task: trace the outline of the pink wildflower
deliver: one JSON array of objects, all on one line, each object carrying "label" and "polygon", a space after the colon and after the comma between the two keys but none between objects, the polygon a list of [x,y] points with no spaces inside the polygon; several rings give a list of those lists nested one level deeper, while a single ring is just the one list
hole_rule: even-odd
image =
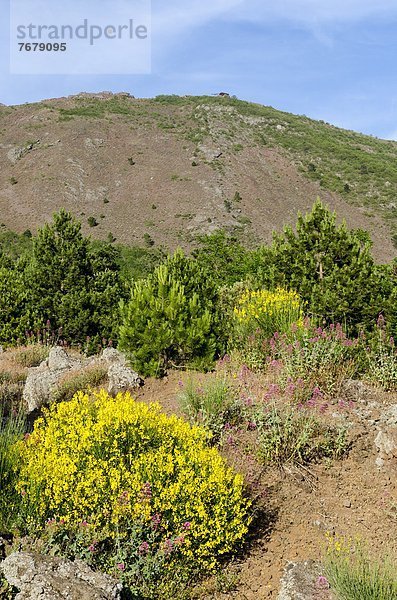
[{"label": "pink wildflower", "polygon": [[158,513],[157,513],[153,515],[151,519],[152,525],[155,530],[160,526],[161,520],[161,515]]},{"label": "pink wildflower", "polygon": [[324,576],[319,576],[316,583],[317,587],[318,587],[321,589],[329,589],[330,587],[329,583],[326,577]]},{"label": "pink wildflower", "polygon": [[140,554],[147,554],[149,551],[149,544],[147,542],[143,542],[139,547],[138,551],[139,551]]}]

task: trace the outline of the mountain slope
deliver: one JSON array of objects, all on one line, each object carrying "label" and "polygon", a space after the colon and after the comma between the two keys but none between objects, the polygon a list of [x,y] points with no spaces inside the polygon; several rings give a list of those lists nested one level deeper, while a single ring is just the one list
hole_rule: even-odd
[{"label": "mountain slope", "polygon": [[51,218],[52,213],[63,206],[82,219],[85,231],[104,239],[110,233],[120,242],[132,244],[163,244],[171,248],[191,245],[196,235],[224,227],[238,234],[247,242],[270,240],[272,231],[295,221],[298,210],[307,211],[318,195],[353,227],[368,229],[373,237],[375,255],[381,261],[389,260],[397,254],[391,240],[397,220],[397,143],[380,140],[258,105],[223,97],[187,97],[161,96],[154,99],[135,99],[126,94],[86,94],[13,107],[0,107],[0,222],[17,231],[36,228]]}]

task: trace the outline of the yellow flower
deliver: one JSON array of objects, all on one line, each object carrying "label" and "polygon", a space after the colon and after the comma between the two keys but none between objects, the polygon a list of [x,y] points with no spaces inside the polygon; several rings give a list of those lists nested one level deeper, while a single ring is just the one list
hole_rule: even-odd
[{"label": "yellow flower", "polygon": [[154,514],[166,515],[167,528],[164,534],[178,533],[184,522],[192,523],[180,552],[202,564],[212,565],[217,557],[230,551],[246,534],[250,520],[249,503],[245,498],[243,479],[229,468],[216,449],[206,446],[207,433],[204,429],[193,427],[175,415],[169,417],[162,413],[159,405],[136,402],[128,393],[111,397],[103,391],[86,393],[80,392],[69,402],[53,405],[35,425],[33,433],[21,443],[23,460],[20,473],[19,490],[26,490],[26,501],[36,503],[37,525],[43,525],[48,518],[59,517],[73,527],[86,520],[99,532],[115,538],[122,534],[123,523],[132,522],[138,518],[149,521]]}]

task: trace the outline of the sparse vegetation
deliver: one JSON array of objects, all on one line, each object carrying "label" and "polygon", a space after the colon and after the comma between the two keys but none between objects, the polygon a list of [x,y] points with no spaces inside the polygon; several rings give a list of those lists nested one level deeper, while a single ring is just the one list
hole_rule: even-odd
[{"label": "sparse vegetation", "polygon": [[145,233],[143,237],[145,245],[150,248],[150,247],[154,246],[154,241],[150,235],[151,234]]},{"label": "sparse vegetation", "polygon": [[347,448],[346,430],[342,428],[331,427],[323,422],[309,410],[302,409],[298,410],[292,406],[281,408],[275,406],[256,415],[255,423],[259,431],[259,459],[265,463],[273,463],[283,467],[288,464],[303,465],[326,458],[336,459],[341,457]]},{"label": "sparse vegetation", "polygon": [[91,216],[89,217],[88,217],[87,221],[90,227],[97,227],[98,225],[98,223],[95,217]]},{"label": "sparse vegetation", "polygon": [[21,412],[10,413],[6,416],[4,410],[4,406],[1,402],[0,407],[0,487],[1,491],[0,498],[0,530],[5,532],[10,530],[14,524],[13,519],[18,512],[21,498],[16,489],[17,474],[19,469],[19,460],[20,458],[16,443],[22,436],[25,431],[25,415]]},{"label": "sparse vegetation", "polygon": [[202,425],[211,432],[212,441],[219,441],[221,435],[224,430],[225,425],[234,426],[239,424],[242,419],[242,405],[237,401],[236,392],[227,378],[223,376],[218,376],[214,380],[210,380],[208,383],[201,385],[197,383],[192,379],[188,380],[186,384],[180,384],[181,390],[178,397],[182,411],[193,422]]},{"label": "sparse vegetation", "polygon": [[341,538],[330,541],[325,561],[327,576],[332,588],[336,594],[337,600],[394,600],[397,596],[397,579],[395,573],[395,567],[390,556],[384,555],[383,558],[371,556],[366,544],[359,540],[348,540]]},{"label": "sparse vegetation", "polygon": [[84,372],[71,373],[65,376],[60,382],[54,395],[54,401],[58,402],[69,401],[72,399],[77,392],[95,388],[101,386],[106,381],[107,375],[107,370],[101,367],[95,365],[90,368],[83,371]]}]

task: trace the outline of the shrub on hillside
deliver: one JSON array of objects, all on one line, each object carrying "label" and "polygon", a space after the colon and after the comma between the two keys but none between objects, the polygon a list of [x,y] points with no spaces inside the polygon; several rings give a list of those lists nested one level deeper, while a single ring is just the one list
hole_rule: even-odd
[{"label": "shrub on hillside", "polygon": [[[353,378],[357,373],[360,366],[357,356],[360,350],[358,339],[349,339],[340,324],[332,324],[327,328],[317,327],[311,323],[309,319],[305,319],[301,327],[297,329],[293,337],[276,333],[264,344],[263,350],[266,355],[266,364],[268,371],[276,377],[277,381],[283,388],[287,386],[296,388],[296,399],[304,395],[308,389],[318,388],[322,395],[335,395],[345,379]],[[297,382],[302,382],[298,387]]]},{"label": "shrub on hillside", "polygon": [[10,264],[6,267],[0,267],[0,343],[15,343],[17,339],[23,337],[26,329],[29,325],[29,318],[27,314],[28,310],[29,298],[28,288],[24,285],[24,275],[25,261],[22,259],[13,265]]},{"label": "shrub on hillside", "polygon": [[275,235],[272,247],[259,250],[259,262],[257,266],[257,276],[262,285],[273,286],[278,285],[296,290],[307,305],[310,312],[326,323],[343,322],[353,333],[363,328],[371,328],[378,314],[384,309],[391,292],[391,281],[384,269],[376,266],[371,254],[371,242],[368,234],[360,230],[348,230],[345,223],[337,225],[335,213],[331,212],[317,200],[311,212],[305,216],[299,215],[295,231],[290,227],[286,227],[282,235]]},{"label": "shrub on hillside", "polygon": [[255,419],[255,423],[258,429],[259,439],[259,457],[263,463],[271,463],[281,466],[288,463],[300,465],[318,461],[324,458],[340,458],[347,449],[346,432],[344,428],[337,428],[323,422],[309,410],[292,406],[285,406],[281,408],[274,406],[270,409],[258,412]]},{"label": "shrub on hillside", "polygon": [[297,330],[303,327],[303,313],[299,296],[296,292],[278,288],[274,291],[262,290],[245,290],[238,299],[233,312],[233,331],[229,341],[230,346],[237,348],[243,355],[244,360],[251,366],[260,366],[265,363],[263,350],[265,342],[276,332],[277,336],[283,335],[290,336],[292,326]]},{"label": "shrub on hillside", "polygon": [[236,391],[225,376],[218,375],[203,385],[197,385],[191,378],[184,384],[178,397],[179,402],[183,412],[188,417],[194,422],[202,425],[210,431],[212,436],[211,441],[218,442],[226,424],[232,426],[240,423],[242,419],[243,408],[237,397]]},{"label": "shrub on hillside", "polygon": [[117,324],[115,308],[123,292],[118,265],[118,252],[111,245],[96,245],[81,234],[81,224],[68,213],[63,210],[54,215],[54,223],[45,225],[34,239],[31,252],[22,256],[15,262],[9,257],[3,257],[0,267],[0,343],[11,344],[23,340],[28,341],[32,331],[44,332],[42,340],[50,332],[45,330],[45,323],[51,322],[52,331],[62,331],[62,339],[71,344],[84,343],[89,335],[91,342],[90,352],[96,348],[98,343],[102,338],[113,339]]},{"label": "shrub on hillside", "polygon": [[339,600],[395,600],[397,596],[397,587],[396,566],[390,556],[372,557],[367,547],[359,540],[353,541],[337,537],[330,540],[327,554],[324,561],[327,577],[332,588]]},{"label": "shrub on hillside", "polygon": [[211,301],[206,281],[200,279],[200,273],[194,271],[194,265],[178,251],[173,257],[155,269],[154,273],[145,280],[135,282],[132,288],[130,300],[121,304],[121,325],[119,331],[119,348],[126,353],[135,369],[142,375],[161,375],[170,366],[189,366],[202,369],[210,367],[214,359],[216,347],[215,337],[213,332],[214,324]]},{"label": "shrub on hillside", "polygon": [[365,347],[366,355],[366,374],[369,380],[377,383],[387,391],[395,391],[397,388],[397,355],[394,338],[388,334],[386,324],[382,315],[378,319],[376,328],[374,334]]},{"label": "shrub on hillside", "polygon": [[[192,565],[214,566],[218,558],[234,549],[243,538],[250,522],[248,501],[244,498],[243,479],[228,468],[216,449],[207,447],[205,430],[192,426],[175,416],[168,417],[161,412],[159,405],[135,402],[129,394],[118,394],[115,399],[102,391],[85,394],[81,392],[71,401],[52,406],[35,424],[34,431],[20,446],[22,461],[18,489],[23,494],[26,524],[44,530],[47,522],[58,532],[63,548],[76,555],[86,554],[94,564],[114,573],[120,563],[125,577],[131,576],[132,582],[141,580],[144,590],[145,568],[152,560],[154,570],[148,576],[159,580],[167,575],[167,565],[184,561]],[[55,539],[58,534],[52,530],[51,537]],[[159,560],[163,568],[156,571]]]}]

